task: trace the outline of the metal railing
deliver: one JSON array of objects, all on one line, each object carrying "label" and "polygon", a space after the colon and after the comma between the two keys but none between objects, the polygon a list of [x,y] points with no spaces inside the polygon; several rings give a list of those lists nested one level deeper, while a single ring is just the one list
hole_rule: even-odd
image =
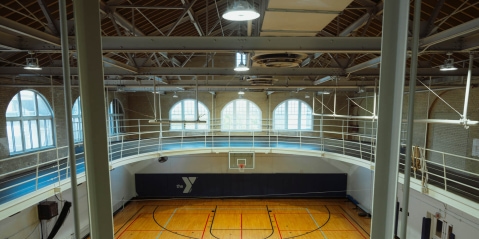
[{"label": "metal railing", "polygon": [[[237,148],[252,150],[271,150],[275,149],[308,151],[318,155],[322,153],[330,153],[348,156],[357,162],[374,164],[376,122],[367,120],[333,119],[315,120],[310,130],[276,130],[269,120],[263,120],[261,130],[239,131],[226,130],[222,128],[219,120],[211,120],[208,124],[208,129],[170,130],[170,124],[149,124],[147,119],[137,119],[123,121],[123,133],[109,136],[109,160],[111,164],[123,160],[133,159],[144,154],[158,152],[166,155],[171,151],[180,151],[200,149]],[[70,177],[70,166],[67,159],[67,147],[60,147],[4,159],[0,159],[0,205],[12,200],[29,194],[46,187],[54,187],[61,184]],[[419,160],[421,164],[426,166],[420,170],[414,170],[413,177],[424,179],[429,179],[423,181],[442,187],[446,190],[474,200],[479,202],[478,172],[468,170],[464,167],[456,167],[461,164],[479,164],[479,160],[462,156],[420,148],[427,156]],[[83,145],[78,143],[75,147],[77,167],[77,173],[81,175],[85,171],[84,162]],[[434,154],[442,155],[443,161],[429,160]],[[402,169],[404,170],[404,155],[400,155]],[[26,165],[19,169],[18,165]]]}]

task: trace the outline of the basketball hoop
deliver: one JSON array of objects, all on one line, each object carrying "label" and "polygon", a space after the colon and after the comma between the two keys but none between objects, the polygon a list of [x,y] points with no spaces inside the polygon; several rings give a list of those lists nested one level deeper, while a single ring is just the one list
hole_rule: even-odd
[{"label": "basketball hoop", "polygon": [[239,172],[244,172],[245,166],[245,164],[238,164],[238,168]]}]

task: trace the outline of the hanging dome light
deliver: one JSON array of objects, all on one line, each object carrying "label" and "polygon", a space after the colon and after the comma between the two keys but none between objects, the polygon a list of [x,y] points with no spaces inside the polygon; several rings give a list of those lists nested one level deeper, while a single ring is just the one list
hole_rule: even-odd
[{"label": "hanging dome light", "polygon": [[38,58],[33,57],[34,53],[35,52],[30,52],[28,53],[32,56],[28,58],[26,58],[26,66],[25,64],[24,69],[31,70],[41,70],[43,69],[39,66],[38,59]]},{"label": "hanging dome light", "polygon": [[452,53],[450,52],[447,53],[448,58],[445,60],[444,64],[440,66],[440,71],[452,71],[457,70],[457,67],[454,66],[454,60],[455,59],[451,58]]},{"label": "hanging dome light", "polygon": [[249,70],[249,66],[248,68],[242,61],[238,66],[234,68],[234,71],[247,71]]},{"label": "hanging dome light", "polygon": [[225,19],[233,21],[242,21],[253,20],[259,17],[261,15],[246,1],[241,1],[243,0],[239,1],[234,1],[233,6],[226,11],[222,16]]}]

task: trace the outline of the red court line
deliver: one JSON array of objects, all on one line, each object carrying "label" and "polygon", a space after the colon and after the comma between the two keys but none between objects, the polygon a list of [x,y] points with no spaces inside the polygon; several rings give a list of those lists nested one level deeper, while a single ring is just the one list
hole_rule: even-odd
[{"label": "red court line", "polygon": [[121,238],[124,233],[125,232],[126,232],[131,225],[138,219],[138,215],[128,226],[126,229],[125,227],[125,229],[120,235],[118,238],[118,239]]},{"label": "red court line", "polygon": [[209,217],[207,217],[205,225],[203,231],[201,238],[203,239],[204,235],[208,222],[210,215],[209,213],[208,216]]},{"label": "red court line", "polygon": [[242,214],[240,214],[240,239],[242,239]]},{"label": "red court line", "polygon": [[277,227],[280,237],[280,239],[282,239],[282,237],[280,229],[277,221],[276,216],[277,215],[273,214],[275,219],[275,224],[276,222]]},{"label": "red court line", "polygon": [[342,216],[357,230],[355,231],[358,231],[362,237],[366,239],[366,237],[360,232],[362,231],[359,231],[357,227],[346,217],[345,216],[345,215],[341,213]]}]

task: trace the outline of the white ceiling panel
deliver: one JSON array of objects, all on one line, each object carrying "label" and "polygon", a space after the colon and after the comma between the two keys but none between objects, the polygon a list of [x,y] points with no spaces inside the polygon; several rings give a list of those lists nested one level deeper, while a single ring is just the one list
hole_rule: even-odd
[{"label": "white ceiling panel", "polygon": [[337,11],[341,11],[349,5],[353,0],[269,0],[268,8],[283,9],[295,9],[314,10]]},{"label": "white ceiling panel", "polygon": [[337,16],[334,14],[325,14],[307,13],[285,12],[266,12],[265,17],[263,23],[262,30],[268,31],[273,30],[278,30],[309,31],[320,31]]}]

